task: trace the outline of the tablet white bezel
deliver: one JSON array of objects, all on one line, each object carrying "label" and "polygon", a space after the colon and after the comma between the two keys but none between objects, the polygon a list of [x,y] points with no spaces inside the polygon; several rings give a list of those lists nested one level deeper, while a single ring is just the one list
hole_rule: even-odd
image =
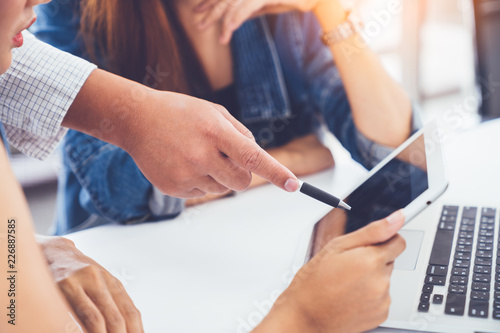
[{"label": "tablet white bezel", "polygon": [[[416,215],[433,202],[444,193],[448,186],[448,180],[445,169],[445,161],[441,133],[437,125],[437,121],[433,120],[413,135],[378,164],[354,187],[347,193],[351,193],[371,177],[423,134],[424,140],[428,179],[428,188],[403,209],[405,216],[405,224],[411,221]],[[309,242],[305,256],[305,262],[309,261],[314,238],[314,232],[316,225],[324,218],[322,217],[314,224],[310,230]]]}]

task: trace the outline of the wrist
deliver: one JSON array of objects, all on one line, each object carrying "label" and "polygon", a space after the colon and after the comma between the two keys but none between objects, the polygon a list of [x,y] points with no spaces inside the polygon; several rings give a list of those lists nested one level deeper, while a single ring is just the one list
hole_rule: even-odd
[{"label": "wrist", "polygon": [[133,82],[133,86],[130,89],[127,95],[123,97],[122,101],[111,111],[115,116],[113,123],[116,124],[115,130],[112,137],[107,141],[121,148],[132,156],[137,147],[141,146],[140,142],[144,138],[145,134],[150,132],[150,129],[154,127],[154,122],[158,120],[156,115],[151,114],[156,110],[150,107],[152,105],[161,105],[165,107],[164,112],[170,108],[163,103],[156,101],[162,96],[160,92],[137,83]]},{"label": "wrist", "polygon": [[268,315],[264,319],[255,329],[252,333],[277,332],[296,333],[313,332],[317,332],[316,328],[311,323],[300,309],[295,306],[292,296],[289,297],[286,290],[276,301]]}]

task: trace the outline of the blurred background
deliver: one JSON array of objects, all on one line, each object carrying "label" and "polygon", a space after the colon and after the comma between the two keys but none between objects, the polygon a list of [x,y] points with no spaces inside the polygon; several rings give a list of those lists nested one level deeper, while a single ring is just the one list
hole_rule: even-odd
[{"label": "blurred background", "polygon": [[[368,43],[380,56],[388,71],[406,90],[421,110],[424,121],[456,114],[460,116],[460,122],[454,124],[454,130],[462,130],[478,124],[482,120],[500,116],[500,70],[496,64],[500,56],[500,0],[355,0],[365,22],[365,36]],[[57,174],[60,164],[57,154],[53,154],[47,161],[40,162],[15,153],[13,160],[14,172],[23,186],[34,218],[36,230],[40,234],[47,234],[54,217],[57,183]],[[481,95],[488,97],[482,101]]]}]

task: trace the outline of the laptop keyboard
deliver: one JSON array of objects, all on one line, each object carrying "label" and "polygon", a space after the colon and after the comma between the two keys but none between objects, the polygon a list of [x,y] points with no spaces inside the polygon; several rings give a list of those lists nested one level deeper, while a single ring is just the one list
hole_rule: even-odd
[{"label": "laptop keyboard", "polygon": [[418,307],[418,311],[427,313],[434,304],[438,305],[444,303],[444,314],[448,315],[500,319],[500,235],[500,231],[495,231],[497,209],[491,208],[444,206],[440,218]]}]

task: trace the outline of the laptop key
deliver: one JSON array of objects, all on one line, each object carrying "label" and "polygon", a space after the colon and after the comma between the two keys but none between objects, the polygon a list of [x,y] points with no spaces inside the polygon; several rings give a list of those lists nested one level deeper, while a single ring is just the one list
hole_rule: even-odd
[{"label": "laptop key", "polygon": [[442,215],[440,219],[441,222],[449,222],[454,223],[456,222],[457,216],[455,215]]},{"label": "laptop key", "polygon": [[493,237],[481,236],[479,236],[478,239],[478,243],[487,244],[492,244],[493,242]]},{"label": "laptop key", "polygon": [[450,284],[449,287],[448,292],[450,293],[461,294],[465,294],[467,289],[467,286],[465,285],[456,285]]},{"label": "laptop key", "polygon": [[427,274],[432,275],[442,276],[446,276],[447,274],[448,268],[447,266],[435,265],[428,265]]},{"label": "laptop key", "polygon": [[480,223],[490,224],[494,224],[495,220],[494,217],[482,216],[480,221],[482,222]]},{"label": "laptop key", "polygon": [[435,294],[433,297],[432,303],[435,304],[442,304],[443,302],[444,296],[440,294]]},{"label": "laptop key", "polygon": [[429,262],[429,264],[433,265],[437,265],[448,266],[451,253],[454,232],[449,230],[438,230],[435,237],[433,246]]},{"label": "laptop key", "polygon": [[480,236],[492,237],[494,234],[495,233],[491,230],[479,230],[478,235],[479,233],[479,237]]},{"label": "laptop key", "polygon": [[480,274],[474,273],[473,276],[473,281],[476,282],[490,283],[491,281],[491,275],[485,274]]},{"label": "laptop key", "polygon": [[455,229],[455,225],[454,223],[440,222],[439,226],[439,230],[449,230],[453,231]]},{"label": "laptop key", "polygon": [[490,266],[492,265],[492,259],[478,257],[476,258],[475,259],[475,265]]},{"label": "laptop key", "polygon": [[494,224],[482,223],[480,225],[480,230],[490,231],[494,230],[495,225]]},{"label": "laptop key", "polygon": [[459,285],[467,285],[468,283],[468,277],[464,276],[451,276],[450,279],[450,284]]},{"label": "laptop key", "polygon": [[476,291],[472,291],[470,295],[471,300],[486,301],[490,300],[489,299],[490,293],[488,292]]},{"label": "laptop key", "polygon": [[460,231],[458,237],[463,238],[472,239],[474,235],[474,233],[473,232],[465,231]]},{"label": "laptop key", "polygon": [[475,273],[486,274],[491,274],[491,266],[475,265],[474,267],[474,271]]},{"label": "laptop key", "polygon": [[422,289],[422,292],[427,293],[432,293],[433,291],[434,286],[433,285],[425,284]]},{"label": "laptop key", "polygon": [[455,215],[455,217],[458,213],[459,206],[455,206],[445,205],[444,207],[443,205],[442,215]]},{"label": "laptop key", "polygon": [[458,238],[457,244],[460,245],[464,245],[471,246],[473,244],[473,240],[472,239],[462,238]]},{"label": "laptop key", "polygon": [[421,302],[420,302],[418,307],[418,311],[421,312],[428,312],[429,310],[429,303]]},{"label": "laptop key", "polygon": [[[479,226],[479,230],[482,231],[493,231],[495,226],[494,224],[487,224],[481,223]],[[480,237],[490,237],[492,238],[494,236],[488,236],[480,235]]]},{"label": "laptop key", "polygon": [[493,244],[479,243],[478,242],[477,249],[478,250],[492,251],[493,247]]},{"label": "laptop key", "polygon": [[474,230],[474,225],[465,225],[463,224],[461,225],[459,230],[461,231],[468,232],[473,232]]},{"label": "laptop key", "polygon": [[494,218],[496,213],[496,209],[495,208],[491,208],[486,207],[482,208],[481,213],[482,216],[492,217]]},{"label": "laptop key", "polygon": [[452,275],[463,276],[468,276],[469,274],[469,268],[452,267]]},{"label": "laptop key", "polygon": [[476,291],[482,291],[489,292],[490,290],[490,284],[488,283],[477,282],[473,282],[471,288]]},{"label": "laptop key", "polygon": [[445,309],[445,313],[447,314],[454,315],[463,316],[465,308],[466,296],[467,295],[462,294],[458,294],[448,293],[446,301]]},{"label": "laptop key", "polygon": [[463,260],[455,259],[453,263],[454,268],[455,267],[459,267],[464,268],[470,267],[470,260]]},{"label": "laptop key", "polygon": [[492,318],[493,316],[493,320],[494,319],[500,320],[500,310],[495,310],[493,313]]},{"label": "laptop key", "polygon": [[469,252],[456,252],[454,257],[455,259],[466,260],[470,260],[471,258],[471,253]]},{"label": "laptop key", "polygon": [[500,265],[497,263],[495,271],[496,273],[500,273]]},{"label": "laptop key", "polygon": [[422,293],[421,295],[420,302],[428,303],[430,302],[430,298],[431,294],[429,293]]},{"label": "laptop key", "polygon": [[476,252],[476,257],[485,258],[492,258],[492,251],[486,251],[480,250]]},{"label": "laptop key", "polygon": [[466,218],[475,218],[476,216],[477,211],[477,207],[464,207],[462,212],[462,216]]},{"label": "laptop key", "polygon": [[[472,252],[472,246],[470,245],[457,245],[456,250],[462,252]],[[470,240],[471,242],[473,241],[471,240]]]},{"label": "laptop key", "polygon": [[462,218],[461,223],[461,225],[475,225],[476,221],[475,219],[469,218]]},{"label": "laptop key", "polygon": [[473,317],[486,318],[488,317],[488,302],[475,301],[471,300],[469,304],[469,316]]},{"label": "laptop key", "polygon": [[427,275],[425,279],[425,284],[439,285],[444,286],[446,277],[438,276]]}]

